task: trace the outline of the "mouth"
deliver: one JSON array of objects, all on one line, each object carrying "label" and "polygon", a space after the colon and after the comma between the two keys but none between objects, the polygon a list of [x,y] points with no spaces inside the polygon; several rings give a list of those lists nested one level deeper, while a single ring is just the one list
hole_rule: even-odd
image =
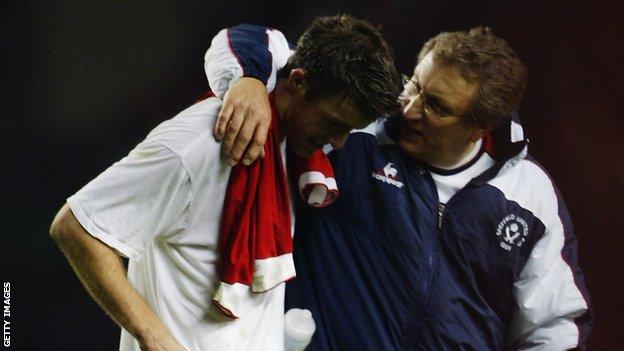
[{"label": "mouth", "polygon": [[405,122],[404,121],[401,125],[400,132],[405,133],[411,136],[420,136],[420,137],[424,136],[424,134],[413,126]]},{"label": "mouth", "polygon": [[306,147],[298,147],[294,145],[288,145],[289,149],[297,156],[303,158],[307,158],[311,156],[313,154],[314,150],[310,148]]},{"label": "mouth", "polygon": [[406,132],[409,134],[417,136],[423,136],[425,135],[421,132],[415,129],[411,128],[406,128]]}]

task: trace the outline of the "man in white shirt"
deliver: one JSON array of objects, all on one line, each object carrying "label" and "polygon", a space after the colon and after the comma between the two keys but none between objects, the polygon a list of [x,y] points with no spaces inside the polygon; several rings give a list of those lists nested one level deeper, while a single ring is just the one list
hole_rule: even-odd
[{"label": "man in white shirt", "polygon": [[[232,167],[221,160],[219,146],[212,136],[212,130],[222,102],[218,97],[211,97],[195,104],[158,126],[124,158],[113,165],[68,199],[53,221],[50,232],[90,294],[106,312],[123,328],[119,350],[283,350],[284,283],[262,294],[249,293],[244,315],[231,321],[210,303],[219,280],[217,266],[220,217]],[[274,110],[282,134],[288,139],[290,149],[298,156],[307,156],[328,142],[339,149],[351,129],[362,128],[380,115],[390,112],[396,104],[395,96],[399,85],[390,50],[378,31],[367,22],[345,16],[317,18],[302,36],[292,56],[290,50],[272,51],[275,60],[287,62],[283,69],[268,77],[264,83],[274,82]],[[285,39],[281,33],[263,27],[242,25],[230,30],[231,49],[244,61],[244,52],[237,51],[237,41],[252,37],[284,45]],[[119,255],[129,258],[127,278]]]}]

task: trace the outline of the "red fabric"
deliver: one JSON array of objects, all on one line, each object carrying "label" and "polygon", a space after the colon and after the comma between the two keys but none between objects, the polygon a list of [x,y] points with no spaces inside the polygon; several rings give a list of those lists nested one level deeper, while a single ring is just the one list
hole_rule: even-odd
[{"label": "red fabric", "polygon": [[213,90],[209,90],[205,92],[200,98],[196,100],[196,103],[200,102],[211,97],[215,97],[215,94],[211,91]]},{"label": "red fabric", "polygon": [[232,168],[223,208],[219,248],[221,255],[221,280],[229,284],[238,283],[249,285],[253,282],[254,260],[273,257],[292,252],[290,205],[287,180],[284,170],[280,149],[280,137],[276,111],[271,98],[272,120],[265,146],[265,158],[260,160],[249,166],[238,165]]},{"label": "red fabric", "polygon": [[495,153],[495,149],[493,137],[492,137],[491,133],[487,133],[484,138],[483,137],[484,141],[485,147],[484,145],[485,151],[485,152],[494,158]]},{"label": "red fabric", "polygon": [[[221,282],[231,285],[238,283],[248,286],[264,286],[260,292],[267,291],[283,281],[294,278],[294,275],[285,276],[277,274],[281,280],[263,284],[254,283],[254,267],[257,260],[273,258],[292,253],[292,244],[289,190],[281,153],[280,142],[282,138],[279,129],[279,120],[272,95],[270,95],[272,119],[264,149],[266,157],[249,166],[238,165],[232,168],[223,207],[219,242]],[[308,159],[293,157],[296,172],[305,172],[311,170],[320,171],[333,177],[333,171],[325,154],[320,150]],[[238,310],[238,297],[224,298],[218,294],[237,294],[227,287],[218,290],[212,302],[226,315],[235,318],[244,312]],[[294,273],[294,263],[290,255],[280,262],[281,267],[287,266]],[[328,198],[335,199],[337,191],[332,191]],[[260,280],[266,277],[255,277]]]},{"label": "red fabric", "polygon": [[[306,203],[310,195],[315,186],[324,186],[327,191],[325,201],[318,203],[308,203],[310,206],[319,208],[324,207],[334,202],[337,198],[339,194],[337,187],[335,187],[334,173],[330,162],[326,154],[322,150],[318,150],[308,158],[302,158],[294,156],[290,158],[289,170],[292,171],[300,180],[300,176],[304,175],[308,172],[319,172],[324,175],[324,179],[320,181],[307,182],[304,184],[298,184],[299,188],[299,194]],[[333,187],[328,185],[327,179],[334,180],[332,183]]]}]

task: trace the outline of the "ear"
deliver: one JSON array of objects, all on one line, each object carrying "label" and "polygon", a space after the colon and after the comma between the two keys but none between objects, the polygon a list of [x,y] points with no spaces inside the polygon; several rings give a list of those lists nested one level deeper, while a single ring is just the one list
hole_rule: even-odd
[{"label": "ear", "polygon": [[291,84],[291,87],[298,91],[302,90],[301,91],[305,92],[306,82],[305,78],[306,78],[305,70],[301,68],[296,68],[291,70],[289,76],[289,80]]}]

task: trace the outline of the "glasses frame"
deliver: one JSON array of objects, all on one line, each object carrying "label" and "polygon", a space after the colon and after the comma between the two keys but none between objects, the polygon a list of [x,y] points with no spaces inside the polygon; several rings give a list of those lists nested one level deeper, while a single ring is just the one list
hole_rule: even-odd
[{"label": "glasses frame", "polygon": [[[442,119],[453,116],[457,116],[461,118],[468,118],[479,126],[479,122],[475,116],[472,111],[469,113],[458,115],[453,112],[445,113],[440,112],[436,112],[434,108],[430,107],[432,106],[428,101],[427,96],[421,94],[421,89],[417,81],[416,83],[411,77],[401,73],[401,79],[403,84],[404,90],[401,96],[405,93],[405,88],[407,85],[411,85],[416,93],[410,94],[409,93],[407,101],[411,101],[412,98],[420,97],[421,101],[422,107],[424,114],[428,117],[438,118]],[[400,96],[399,101],[404,101]]]},{"label": "glasses frame", "polygon": [[[445,112],[441,111],[439,106],[432,105],[429,101],[426,95],[421,94],[422,90],[417,83],[410,77],[402,73],[401,77],[404,88],[404,93],[407,93],[409,99],[420,97],[422,105],[423,111],[428,117],[440,118],[444,118],[455,115],[453,112]],[[415,92],[411,93],[408,92],[407,86],[412,86]]]}]

